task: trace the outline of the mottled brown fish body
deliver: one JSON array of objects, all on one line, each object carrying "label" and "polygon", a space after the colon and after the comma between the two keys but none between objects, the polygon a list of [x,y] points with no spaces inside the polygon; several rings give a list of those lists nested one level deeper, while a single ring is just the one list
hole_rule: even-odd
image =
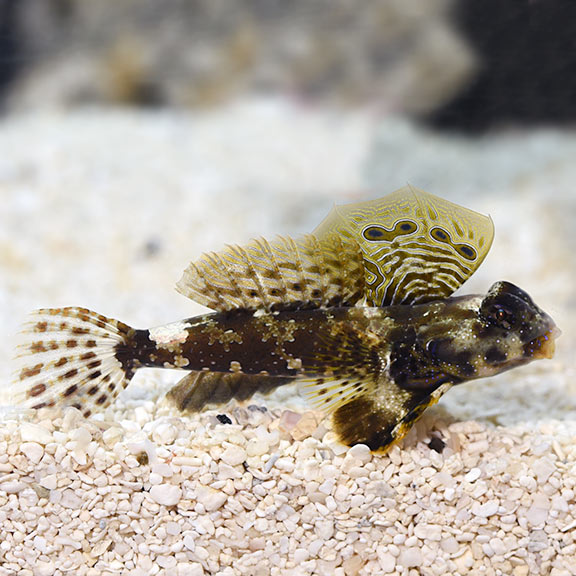
[{"label": "mottled brown fish body", "polygon": [[[353,307],[289,311],[272,313],[241,311],[211,314],[150,330],[137,331],[127,349],[119,347],[118,354],[136,367],[145,366],[180,368],[196,371],[227,372],[278,377],[374,377],[385,376],[408,389],[425,388],[429,391],[440,383],[461,381],[488,376],[549,353],[541,352],[554,340],[548,336],[554,324],[550,318],[532,303],[516,297],[513,304],[534,307],[536,314],[521,310],[520,333],[489,319],[489,308],[494,298],[492,290],[488,297],[472,296],[453,298],[415,306]],[[499,298],[511,298],[510,293],[500,290]],[[496,301],[496,311],[503,309]]]},{"label": "mottled brown fish body", "polygon": [[526,293],[508,282],[495,283],[486,296],[468,296],[409,306],[321,308],[272,312],[239,310],[211,314],[148,330],[134,330],[125,324],[82,308],[42,309],[26,329],[29,341],[21,346],[26,363],[19,373],[28,407],[37,408],[59,404],[75,406],[88,416],[94,409],[106,407],[129,382],[136,370],[143,367],[182,368],[190,373],[168,394],[180,409],[194,412],[209,404],[223,404],[233,398],[244,401],[257,392],[266,393],[292,381],[301,382],[305,396],[332,415],[333,426],[340,439],[347,444],[365,443],[374,449],[385,448],[405,434],[416,419],[453,384],[496,374],[541,357],[551,357],[558,332],[550,316],[537,307]]},{"label": "mottled brown fish body", "polygon": [[[328,310],[321,309],[272,313],[254,313],[250,311],[241,311],[213,314],[165,326],[158,329],[139,331],[135,334],[132,351],[136,354],[136,361],[145,366],[175,367],[198,371],[233,372],[288,377],[322,374],[330,370],[335,361],[342,365],[345,360],[341,353],[344,349],[345,342],[352,340],[358,349],[366,342],[373,346],[376,337],[383,350],[387,347],[387,332],[393,323],[387,308],[378,309],[366,308],[336,308]],[[350,361],[350,352],[345,351],[346,360]]]}]

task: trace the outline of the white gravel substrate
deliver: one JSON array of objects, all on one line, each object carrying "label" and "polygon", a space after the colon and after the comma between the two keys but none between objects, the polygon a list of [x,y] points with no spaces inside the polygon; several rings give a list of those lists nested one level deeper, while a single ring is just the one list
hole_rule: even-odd
[{"label": "white gravel substrate", "polygon": [[[483,291],[495,280],[506,278],[526,288],[563,328],[556,359],[455,389],[388,455],[372,455],[364,445],[349,449],[336,443],[327,423],[289,394],[268,402],[256,398],[251,406],[222,408],[232,424],[220,423],[214,410],[184,418],[161,398],[178,377],[175,372],[142,372],[111,409],[87,422],[74,410],[19,415],[6,405],[0,421],[0,575],[291,575],[535,575],[568,576],[576,574],[576,412],[574,370],[574,196],[576,140],[570,134],[512,135],[472,144],[424,134],[401,122],[389,122],[372,154],[370,180],[381,188],[375,197],[410,182],[492,214],[498,234],[490,256],[467,290]],[[0,337],[0,379],[6,392],[14,335],[28,310],[41,306],[84,305],[144,328],[202,312],[171,289],[189,259],[206,250],[255,236],[310,231],[333,203],[361,199],[364,163],[370,149],[374,119],[367,114],[343,115],[260,104],[233,108],[202,117],[93,112],[74,116],[17,118],[0,125]],[[492,165],[497,189],[480,194],[488,179],[477,177]],[[373,167],[390,163],[390,185]],[[428,447],[433,436],[444,440],[442,454]]]}]

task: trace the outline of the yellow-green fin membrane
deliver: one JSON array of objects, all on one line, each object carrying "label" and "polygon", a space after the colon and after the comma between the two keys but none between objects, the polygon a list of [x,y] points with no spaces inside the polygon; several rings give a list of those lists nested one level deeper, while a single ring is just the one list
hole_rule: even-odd
[{"label": "yellow-green fin membrane", "polygon": [[288,237],[279,237],[271,242],[264,239],[255,240],[244,246],[231,246],[220,252],[208,253],[189,265],[177,285],[177,290],[189,298],[216,311],[225,311],[233,309],[245,309],[274,311],[288,308],[309,307],[353,306],[364,297],[364,277],[362,253],[355,239],[327,233],[321,240],[309,234],[296,240]]},{"label": "yellow-green fin membrane", "polygon": [[492,220],[488,217],[413,187],[408,186],[380,199],[335,207],[313,233],[320,238],[336,233],[345,238],[352,238],[360,245],[364,259],[366,286],[366,304],[370,306],[422,303],[448,297],[474,273],[486,256],[492,243],[494,232]]}]

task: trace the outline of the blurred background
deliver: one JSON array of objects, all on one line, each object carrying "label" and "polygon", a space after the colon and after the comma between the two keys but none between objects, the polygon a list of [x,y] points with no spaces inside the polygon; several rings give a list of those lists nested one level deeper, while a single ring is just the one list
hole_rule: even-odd
[{"label": "blurred background", "polygon": [[[84,305],[142,327],[197,314],[201,308],[177,295],[172,287],[189,260],[208,250],[254,237],[310,232],[334,204],[380,197],[408,183],[493,216],[497,238],[484,265],[463,290],[482,293],[498,278],[521,284],[554,317],[564,332],[556,361],[524,370],[535,395],[535,417],[575,413],[573,366],[576,263],[575,241],[576,207],[576,50],[574,33],[576,2],[558,0],[513,2],[459,0],[295,0],[287,3],[275,0],[99,0],[0,0],[0,380],[8,380],[14,336],[27,311],[40,306]],[[453,410],[479,410],[488,388],[502,399],[493,418],[522,418],[526,381],[510,387],[499,379],[455,395]]]}]

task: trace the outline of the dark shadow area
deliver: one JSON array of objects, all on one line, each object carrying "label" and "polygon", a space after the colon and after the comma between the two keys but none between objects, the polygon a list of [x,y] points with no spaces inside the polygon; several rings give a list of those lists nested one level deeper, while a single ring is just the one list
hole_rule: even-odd
[{"label": "dark shadow area", "polygon": [[456,4],[456,17],[461,30],[481,60],[481,69],[473,81],[452,101],[429,116],[424,123],[438,129],[471,132],[481,132],[493,127],[523,125],[557,125],[572,124],[576,119],[576,1],[558,0],[542,2],[502,2],[498,0],[463,0]]},{"label": "dark shadow area", "polygon": [[15,77],[18,71],[18,65],[19,61],[18,54],[18,31],[17,20],[18,0],[0,0],[0,109],[2,108],[3,98],[6,88]]}]

